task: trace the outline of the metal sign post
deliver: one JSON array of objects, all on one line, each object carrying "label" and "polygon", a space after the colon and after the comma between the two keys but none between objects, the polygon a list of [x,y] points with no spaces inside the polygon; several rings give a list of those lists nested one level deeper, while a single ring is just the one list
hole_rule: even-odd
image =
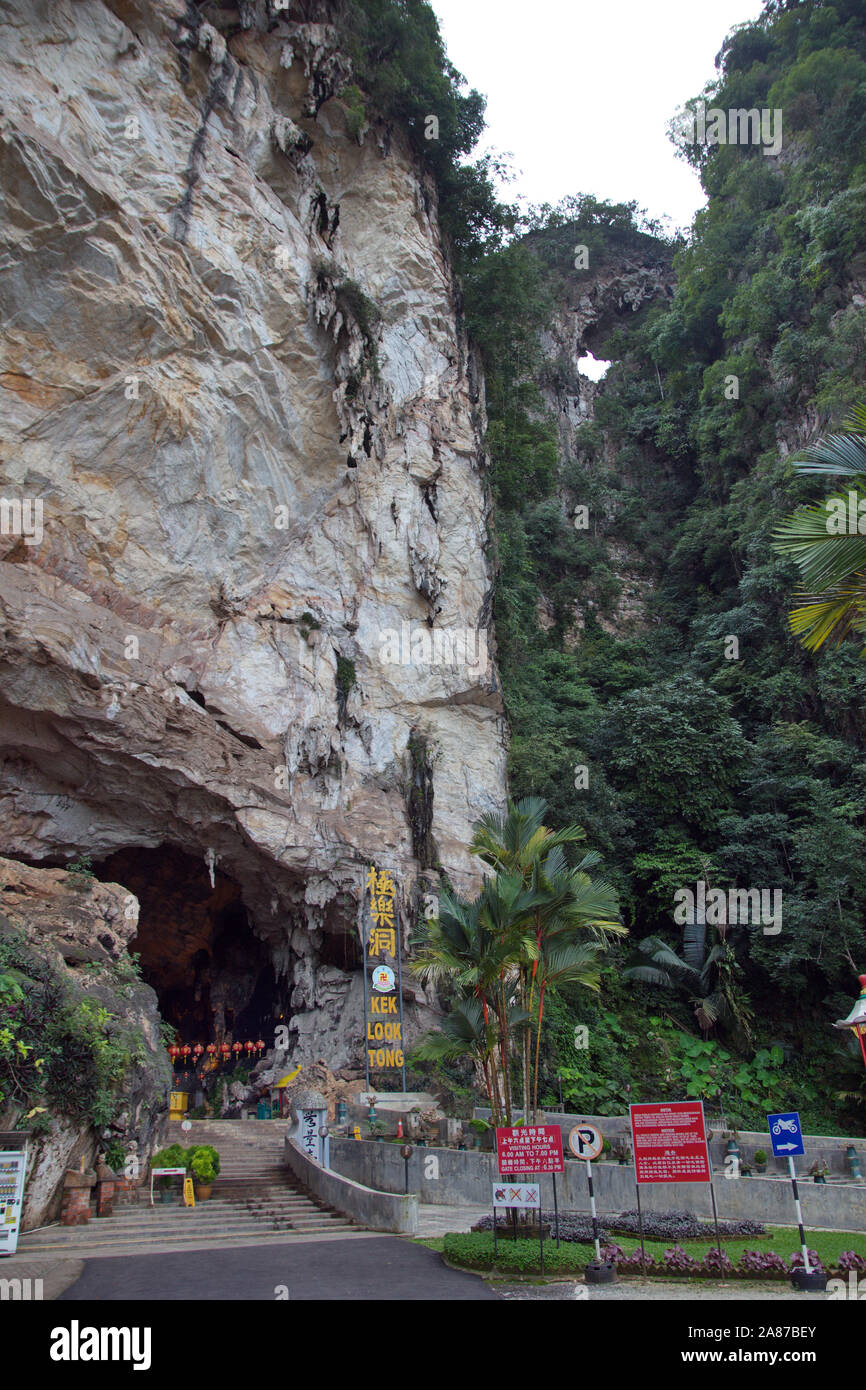
[{"label": "metal sign post", "polygon": [[805,1156],[805,1151],[799,1112],[770,1113],[767,1117],[773,1156],[786,1158],[789,1177],[791,1181],[803,1260],[803,1271],[794,1270],[792,1274],[792,1285],[801,1291],[820,1291],[827,1288],[826,1275],[810,1266],[794,1159],[795,1154]]},{"label": "metal sign post", "polygon": [[641,1183],[705,1182],[709,1185],[720,1261],[721,1255],[716,1207],[702,1101],[633,1104],[629,1106],[632,1137],[643,1270],[646,1270],[640,1195]]},{"label": "metal sign post", "polygon": [[603,1137],[597,1127],[588,1122],[581,1121],[569,1131],[568,1142],[569,1149],[576,1157],[585,1161],[589,1194],[596,1262],[601,1263],[600,1242],[598,1232],[598,1224],[592,1173],[592,1160],[599,1157],[603,1150]]},{"label": "metal sign post", "polygon": [[569,1148],[574,1155],[585,1162],[589,1196],[595,1254],[595,1264],[587,1265],[586,1278],[587,1283],[614,1282],[614,1273],[612,1264],[602,1264],[598,1221],[592,1171],[592,1161],[602,1154],[604,1141],[601,1132],[593,1123],[581,1120],[569,1131],[568,1142]]}]

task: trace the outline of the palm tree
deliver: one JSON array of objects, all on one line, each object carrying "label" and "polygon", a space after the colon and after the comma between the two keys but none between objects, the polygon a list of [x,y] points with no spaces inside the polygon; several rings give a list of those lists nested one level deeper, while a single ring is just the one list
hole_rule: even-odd
[{"label": "palm tree", "polygon": [[[831,527],[832,511],[847,512],[847,498],[830,497],[823,504],[802,507],[786,519],[775,533],[775,549],[792,556],[800,571],[804,601],[789,614],[790,628],[808,650],[816,651],[829,640],[840,641],[851,631],[866,636],[866,517],[862,518],[863,531]],[[856,498],[866,499],[866,406],[858,406],[845,426],[849,433],[830,436],[805,451],[802,458],[792,462],[798,472],[843,477]]]},{"label": "palm tree", "polygon": [[[587,871],[599,862],[599,855],[588,852],[574,869],[568,866],[562,846],[584,840],[585,832],[576,825],[554,832],[543,824],[548,805],[537,797],[510,804],[504,816],[486,815],[476,824],[472,848],[495,872],[473,904],[442,894],[439,922],[433,923],[412,970],[427,980],[452,980],[459,991],[474,992],[486,1025],[495,1017],[497,1026],[494,1052],[485,1078],[493,1112],[511,1117],[510,1059],[516,1032],[522,1063],[523,1115],[537,1114],[540,1045],[546,990],[570,980],[595,988],[599,986],[598,956],[609,934],[626,932],[619,920],[616,893],[610,884],[593,879]],[[534,1074],[529,1023],[536,1031]],[[585,930],[590,936],[581,943],[576,937]]]},{"label": "palm tree", "polygon": [[684,925],[683,951],[681,956],[661,937],[651,936],[638,943],[636,953],[623,972],[623,979],[670,988],[687,988],[699,1028],[706,1037],[718,1023],[732,1022],[750,1038],[753,1013],[738,986],[737,976],[741,973],[731,946],[720,931],[719,940],[707,949],[706,924],[694,923]]},{"label": "palm tree", "polygon": [[[534,922],[536,937],[537,959],[531,963],[528,1009],[536,1030],[536,1040],[532,1091],[533,1101],[533,1118],[537,1118],[540,1050],[546,990],[569,981],[598,992],[600,988],[599,958],[610,935],[625,935],[626,929],[619,919],[618,901],[615,889],[608,881],[592,879],[586,870],[597,863],[601,857],[593,852],[586,854],[576,868],[568,869],[560,846],[556,845],[536,866],[534,878],[546,899],[535,909]],[[582,941],[577,938],[586,931],[590,939]],[[537,1010],[535,1006],[535,987],[539,990]]]},{"label": "palm tree", "polygon": [[[510,1006],[508,985],[520,962],[535,950],[532,938],[523,930],[540,895],[518,875],[504,873],[485,880],[481,893],[471,902],[446,892],[441,895],[439,917],[429,925],[427,936],[410,970],[426,982],[451,982],[458,990],[458,1003],[474,996],[493,1048],[482,1070],[495,1119],[504,1114],[506,1124],[512,1123],[508,1060],[512,1030],[525,1026],[526,1020]],[[429,1038],[424,1038],[421,1045],[429,1052]],[[422,1057],[416,1046],[414,1055]]]}]

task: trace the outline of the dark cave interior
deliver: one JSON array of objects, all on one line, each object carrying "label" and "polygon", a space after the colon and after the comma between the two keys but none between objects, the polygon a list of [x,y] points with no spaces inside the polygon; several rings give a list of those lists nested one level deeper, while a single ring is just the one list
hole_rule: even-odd
[{"label": "dark cave interior", "polygon": [[267,946],[254,934],[238,883],[215,866],[213,887],[207,863],[168,843],[154,849],[132,848],[120,850],[92,865],[98,879],[122,884],[140,900],[138,932],[128,945],[131,952],[140,954],[142,978],[156,991],[162,1016],[175,1030],[178,1044],[262,1040],[271,1046],[275,1027],[286,1014],[288,981],[278,981]]}]

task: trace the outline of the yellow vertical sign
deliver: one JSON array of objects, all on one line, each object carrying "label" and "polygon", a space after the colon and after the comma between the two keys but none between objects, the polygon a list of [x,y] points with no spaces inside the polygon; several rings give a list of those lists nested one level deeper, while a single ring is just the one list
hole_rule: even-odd
[{"label": "yellow vertical sign", "polygon": [[184,1178],[183,1191],[183,1197],[184,1205],[193,1207],[195,1206],[194,1185],[193,1178],[188,1175]]}]

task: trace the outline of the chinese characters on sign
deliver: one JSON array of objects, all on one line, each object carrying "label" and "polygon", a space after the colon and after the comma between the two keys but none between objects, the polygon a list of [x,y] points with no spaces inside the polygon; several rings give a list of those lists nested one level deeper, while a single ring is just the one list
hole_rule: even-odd
[{"label": "chinese characters on sign", "polygon": [[369,922],[365,929],[365,1039],[367,1082],[368,1088],[370,1071],[404,1070],[402,993],[399,988],[398,975],[400,967],[399,946],[399,930],[395,908],[395,885],[393,876],[387,870],[379,871],[372,865],[367,873],[366,888],[369,898]]},{"label": "chinese characters on sign", "polygon": [[555,1173],[564,1171],[564,1162],[560,1126],[548,1125],[507,1128],[497,1128],[496,1135],[499,1170],[501,1174],[518,1173]]},{"label": "chinese characters on sign", "polygon": [[320,1112],[316,1109],[306,1109],[301,1112],[301,1146],[308,1156],[318,1162],[320,1161],[320,1137],[318,1133]]},{"label": "chinese characters on sign", "polygon": [[637,1104],[630,1107],[636,1179],[637,1183],[670,1182],[709,1182],[711,1178],[704,1124],[703,1103],[698,1101],[664,1104]]}]

